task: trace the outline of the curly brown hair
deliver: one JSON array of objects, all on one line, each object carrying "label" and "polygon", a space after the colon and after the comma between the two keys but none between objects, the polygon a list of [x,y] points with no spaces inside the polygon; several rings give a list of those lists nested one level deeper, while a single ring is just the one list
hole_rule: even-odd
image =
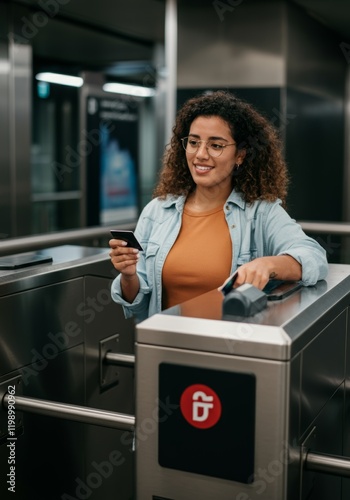
[{"label": "curly brown hair", "polygon": [[187,164],[185,151],[181,143],[181,138],[188,136],[191,124],[198,116],[219,117],[228,124],[233,138],[238,146],[238,150],[245,150],[246,154],[242,166],[234,171],[232,177],[232,187],[239,191],[247,203],[251,203],[259,199],[274,201],[279,197],[285,205],[287,193],[288,179],[287,167],[282,154],[282,145],[276,131],[269,121],[254,109],[252,105],[238,98],[230,92],[221,90],[203,94],[188,100],[177,113],[176,122],[173,128],[173,135],[164,155],[158,184],[152,196],[165,198],[167,194],[188,196],[196,187]]}]

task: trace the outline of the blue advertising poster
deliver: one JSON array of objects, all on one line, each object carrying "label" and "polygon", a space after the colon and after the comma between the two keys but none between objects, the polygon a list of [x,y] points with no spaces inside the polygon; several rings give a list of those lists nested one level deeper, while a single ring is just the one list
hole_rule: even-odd
[{"label": "blue advertising poster", "polygon": [[93,154],[89,156],[87,163],[88,211],[89,225],[100,224],[111,224],[136,219],[138,215],[138,193],[137,170],[138,135],[138,102],[133,99],[124,96],[110,97],[101,97],[89,96],[87,101],[88,129],[90,140],[95,136],[96,146]]}]

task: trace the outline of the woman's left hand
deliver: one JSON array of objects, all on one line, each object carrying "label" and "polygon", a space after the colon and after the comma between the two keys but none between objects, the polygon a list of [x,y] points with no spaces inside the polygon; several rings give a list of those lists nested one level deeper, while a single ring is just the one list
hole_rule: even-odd
[{"label": "woman's left hand", "polygon": [[252,285],[259,289],[263,289],[270,279],[289,280],[300,280],[302,276],[302,269],[300,264],[292,257],[288,255],[282,255],[278,256],[264,257],[257,258],[248,263],[244,264],[237,269],[237,277],[234,284],[234,289],[245,283],[253,284]]}]

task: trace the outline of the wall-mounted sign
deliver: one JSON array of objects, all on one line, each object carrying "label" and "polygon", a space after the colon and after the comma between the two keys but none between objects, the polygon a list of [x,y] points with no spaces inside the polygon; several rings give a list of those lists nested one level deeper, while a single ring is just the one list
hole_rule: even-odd
[{"label": "wall-mounted sign", "polygon": [[86,150],[87,186],[87,212],[89,225],[102,224],[112,224],[122,221],[136,219],[138,214],[138,183],[137,179],[138,161],[138,132],[139,116],[138,101],[129,97],[119,96],[115,97],[87,96],[87,127],[86,136],[91,146],[90,151]]}]

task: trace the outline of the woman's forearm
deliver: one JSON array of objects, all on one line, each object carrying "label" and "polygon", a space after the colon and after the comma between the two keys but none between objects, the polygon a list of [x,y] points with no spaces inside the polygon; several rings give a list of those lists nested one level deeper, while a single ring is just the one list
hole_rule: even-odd
[{"label": "woman's forearm", "polygon": [[132,276],[126,276],[122,274],[120,283],[121,285],[122,295],[124,299],[130,303],[132,303],[136,297],[139,291],[140,286],[139,283],[139,279],[137,275],[138,274],[136,274]]},{"label": "woman's forearm", "polygon": [[302,277],[302,266],[297,260],[292,257],[288,255],[279,255],[281,256],[266,257],[262,258],[265,259],[269,269],[269,279],[290,280],[300,280]]},{"label": "woman's forearm", "polygon": [[300,280],[302,277],[302,266],[292,257],[288,255],[282,255],[278,256],[269,256],[257,258],[248,263],[244,264],[237,269],[237,277],[234,286],[237,287],[245,283],[249,283],[260,289],[263,289],[270,279],[289,280]]}]

